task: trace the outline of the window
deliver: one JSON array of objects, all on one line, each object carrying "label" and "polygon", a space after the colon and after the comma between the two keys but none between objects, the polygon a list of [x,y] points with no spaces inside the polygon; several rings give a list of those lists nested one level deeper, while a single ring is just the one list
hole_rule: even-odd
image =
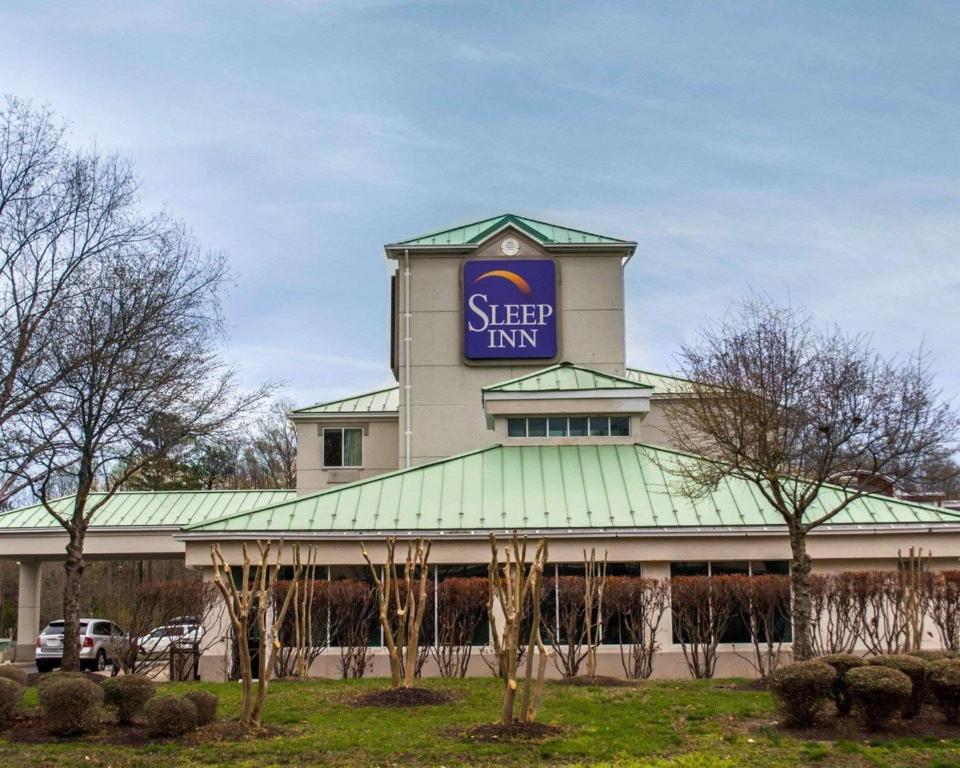
[{"label": "window", "polygon": [[362,428],[323,428],[323,467],[335,467],[358,468],[362,466]]},{"label": "window", "polygon": [[507,423],[507,431],[508,437],[526,437],[526,420],[522,418],[508,418]]},{"label": "window", "polygon": [[[787,561],[714,561],[710,562],[671,562],[671,577],[686,576],[711,576],[738,575],[757,576],[770,574],[789,575],[789,565]],[[731,617],[720,639],[720,643],[746,644],[750,642],[750,632],[744,617],[744,611],[738,608]],[[792,638],[792,629],[790,621],[790,607],[789,602],[783,606],[776,628],[776,641],[789,642]],[[673,643],[680,643],[679,628],[675,620],[673,630]]]},{"label": "window", "polygon": [[551,437],[563,437],[567,436],[567,419],[562,417],[550,417],[548,420],[548,435]]},{"label": "window", "polygon": [[528,437],[546,437],[546,418],[527,418],[527,433]]},{"label": "window", "polygon": [[547,417],[507,417],[507,436],[515,438],[528,437],[532,438],[551,437],[604,437],[608,436],[625,437],[630,436],[630,420],[628,416],[602,416],[580,417],[551,416]]}]

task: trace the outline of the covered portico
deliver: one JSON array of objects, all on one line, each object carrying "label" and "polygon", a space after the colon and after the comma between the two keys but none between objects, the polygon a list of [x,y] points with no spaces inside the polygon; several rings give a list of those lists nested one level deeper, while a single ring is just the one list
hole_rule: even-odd
[{"label": "covered portico", "polygon": [[[184,559],[185,545],[173,537],[183,526],[196,524],[292,499],[296,494],[291,490],[231,490],[227,491],[178,491],[122,492],[115,494],[94,513],[85,541],[85,556],[89,561],[108,560]],[[40,630],[41,567],[44,562],[62,562],[68,535],[41,503],[0,514],[0,558],[17,562],[19,567],[18,613],[15,657],[18,662],[33,660],[35,638]],[[75,500],[73,495],[54,500],[53,505],[58,514],[69,516]],[[102,499],[101,494],[92,494],[89,504],[96,504]]]}]

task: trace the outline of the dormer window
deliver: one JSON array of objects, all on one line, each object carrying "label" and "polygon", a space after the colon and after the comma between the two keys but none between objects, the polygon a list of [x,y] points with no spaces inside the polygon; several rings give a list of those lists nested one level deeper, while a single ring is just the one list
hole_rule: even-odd
[{"label": "dormer window", "polygon": [[627,415],[605,415],[601,416],[589,416],[507,417],[507,436],[513,438],[578,437],[622,437],[630,435],[630,421]]}]

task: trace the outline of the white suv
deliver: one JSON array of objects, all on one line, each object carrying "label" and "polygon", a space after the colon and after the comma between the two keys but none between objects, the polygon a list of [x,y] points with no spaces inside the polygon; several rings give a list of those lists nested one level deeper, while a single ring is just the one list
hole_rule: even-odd
[{"label": "white suv", "polygon": [[[123,630],[111,621],[92,618],[80,618],[80,650],[81,668],[98,671],[103,671],[112,661],[110,657],[111,644],[125,636]],[[57,620],[49,623],[43,630],[37,639],[35,661],[38,671],[43,673],[61,665],[63,652],[64,620]]]}]

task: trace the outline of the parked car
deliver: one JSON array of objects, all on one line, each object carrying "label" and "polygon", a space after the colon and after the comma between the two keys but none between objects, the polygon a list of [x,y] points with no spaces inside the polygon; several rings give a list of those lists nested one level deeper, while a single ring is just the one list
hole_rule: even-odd
[{"label": "parked car", "polygon": [[[112,643],[125,636],[123,630],[116,624],[108,620],[93,618],[80,618],[80,650],[81,668],[89,670],[102,671],[113,662],[110,655]],[[47,672],[61,665],[63,652],[64,620],[57,620],[49,623],[43,630],[37,640],[35,656],[36,665],[39,672]]]},{"label": "parked car", "polygon": [[182,619],[176,619],[171,623],[155,628],[139,639],[140,651],[147,655],[163,654],[169,651],[171,646],[181,644],[192,644],[199,643],[203,635],[203,628],[199,622],[186,617]]}]

